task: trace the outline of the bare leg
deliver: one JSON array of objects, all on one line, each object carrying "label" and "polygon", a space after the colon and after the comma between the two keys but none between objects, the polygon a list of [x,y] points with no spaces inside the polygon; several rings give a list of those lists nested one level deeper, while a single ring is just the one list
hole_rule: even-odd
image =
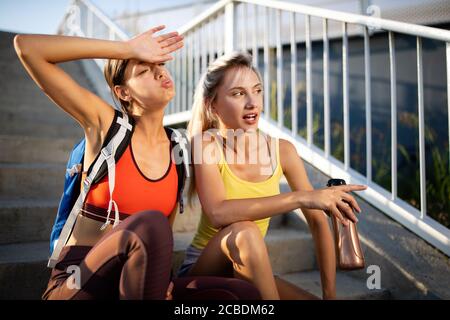
[{"label": "bare leg", "polygon": [[219,231],[208,243],[196,263],[191,269],[188,276],[230,276],[234,273],[236,277],[252,282],[260,292],[262,299],[279,299],[279,296],[269,259],[267,249],[259,229],[254,222],[245,221],[232,224]]}]

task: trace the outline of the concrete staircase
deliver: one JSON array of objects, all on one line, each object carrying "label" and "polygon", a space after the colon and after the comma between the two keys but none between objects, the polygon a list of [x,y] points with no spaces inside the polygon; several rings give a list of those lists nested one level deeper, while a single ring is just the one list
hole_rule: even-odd
[{"label": "concrete staircase", "polygon": [[[68,115],[54,105],[34,83],[21,64],[16,55],[13,46],[14,33],[0,32],[0,83],[3,93],[0,97],[0,274],[0,299],[38,299],[48,280],[49,272],[43,263],[48,253],[49,232],[53,224],[64,181],[65,162],[74,143],[83,136],[82,130]],[[67,63],[62,67],[83,85],[89,87],[90,83],[84,75],[79,63]]]},{"label": "concrete staircase", "polygon": [[[59,198],[63,188],[64,166],[73,144],[83,136],[82,131],[72,119],[57,107],[43,94],[26,73],[16,56],[13,47],[14,34],[0,32],[0,83],[3,93],[0,97],[0,286],[0,299],[39,299],[46,286],[50,272],[46,267],[50,231],[55,218]],[[273,219],[266,239],[274,272],[316,295],[321,296],[320,278],[314,253],[314,243],[307,227],[297,213],[291,213]],[[348,299],[385,299],[390,297],[390,291],[386,289],[374,290],[367,289],[364,274],[360,272],[359,277],[352,274],[338,272],[337,281],[338,297]],[[199,206],[187,207],[187,212],[177,218],[174,228],[175,245],[174,250],[174,270],[178,269],[184,257],[185,249],[191,241],[199,219]],[[94,89],[80,63],[67,63],[62,66],[83,86]],[[309,175],[315,186],[323,186],[325,178],[313,170],[308,166]],[[281,190],[288,191],[287,183],[283,182]]]}]

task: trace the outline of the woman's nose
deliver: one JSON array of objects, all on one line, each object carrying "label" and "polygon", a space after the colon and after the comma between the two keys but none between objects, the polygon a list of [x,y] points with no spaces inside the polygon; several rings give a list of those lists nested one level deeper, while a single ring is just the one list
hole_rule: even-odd
[{"label": "woman's nose", "polygon": [[257,106],[256,99],[249,97],[245,106],[246,109],[252,109],[257,108],[258,104]]},{"label": "woman's nose", "polygon": [[167,75],[166,74],[166,73],[164,69],[160,67],[157,67],[155,71],[156,79],[158,80]]}]

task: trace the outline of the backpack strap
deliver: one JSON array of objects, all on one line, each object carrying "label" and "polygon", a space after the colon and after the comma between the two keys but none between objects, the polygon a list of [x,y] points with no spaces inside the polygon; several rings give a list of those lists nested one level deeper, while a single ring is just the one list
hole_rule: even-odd
[{"label": "backpack strap", "polygon": [[121,126],[114,136],[101,151],[97,157],[87,176],[83,182],[83,186],[80,191],[80,193],[68,217],[53,251],[48,263],[48,268],[54,268],[59,258],[59,256],[71,233],[79,213],[84,203],[86,196],[89,191],[92,184],[104,163],[107,164],[109,184],[110,194],[110,199],[106,224],[101,227],[104,228],[111,222],[109,218],[113,205],[115,212],[115,219],[114,226],[116,226],[119,221],[119,213],[117,205],[112,198],[112,194],[114,189],[115,179],[115,159],[117,148],[120,145],[127,135],[128,131],[132,131],[133,127],[127,115],[124,112],[121,117],[117,117],[117,122]]},{"label": "backpack strap", "polygon": [[174,145],[172,149],[172,156],[174,161],[176,165],[178,177],[178,190],[177,199],[179,203],[179,211],[181,215],[184,211],[184,207],[183,194],[184,188],[186,184],[186,178],[190,178],[192,174],[191,170],[190,161],[190,146],[189,141],[186,134],[181,130],[176,129],[172,128],[168,128],[171,132],[171,136],[170,138]]}]

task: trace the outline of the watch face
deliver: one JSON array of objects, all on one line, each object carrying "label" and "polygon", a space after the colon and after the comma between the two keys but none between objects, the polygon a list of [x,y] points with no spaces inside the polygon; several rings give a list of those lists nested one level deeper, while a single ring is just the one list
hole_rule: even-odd
[{"label": "watch face", "polygon": [[328,179],[327,186],[329,187],[331,186],[344,185],[346,184],[345,180],[341,179],[330,179],[329,181]]}]

